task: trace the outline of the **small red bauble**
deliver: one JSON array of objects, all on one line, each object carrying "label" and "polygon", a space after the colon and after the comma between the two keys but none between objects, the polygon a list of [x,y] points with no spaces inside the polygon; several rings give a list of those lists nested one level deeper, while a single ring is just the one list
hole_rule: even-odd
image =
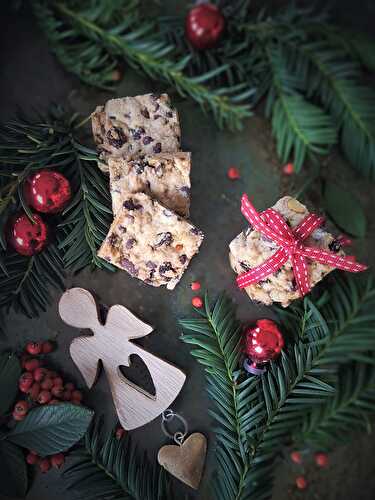
[{"label": "small red bauble", "polygon": [[199,281],[195,281],[191,283],[191,288],[193,291],[197,291],[200,290],[201,286],[200,282]]},{"label": "small red bauble", "polygon": [[9,243],[14,249],[18,253],[22,255],[31,256],[42,251],[47,243],[48,231],[48,227],[40,216],[35,214],[32,217],[34,222],[31,221],[27,215],[23,213],[12,219],[9,228],[9,234],[8,239]]},{"label": "small red bauble", "polygon": [[317,465],[318,466],[323,468],[328,466],[329,462],[329,460],[327,454],[323,453],[316,453],[314,459],[315,457],[315,462]]},{"label": "small red bauble", "polygon": [[263,364],[275,359],[279,356],[284,345],[284,341],[282,335],[277,326],[272,320],[262,319],[256,322],[255,328],[249,328],[246,332],[246,353],[253,363],[259,364]]},{"label": "small red bauble", "polygon": [[302,462],[302,457],[301,453],[297,451],[292,451],[290,455],[292,461],[297,464],[301,464]]},{"label": "small red bauble", "polygon": [[43,354],[47,354],[51,353],[54,349],[54,347],[53,343],[49,341],[46,341],[42,343],[42,352]]},{"label": "small red bauble", "polygon": [[51,465],[55,468],[58,469],[64,464],[65,460],[64,454],[62,453],[57,453],[59,454],[52,455],[50,458]]},{"label": "small red bauble", "polygon": [[55,171],[49,170],[42,170],[28,178],[25,184],[25,197],[27,202],[31,207],[40,212],[53,214],[61,212],[65,208],[71,197],[71,190],[69,181],[61,174]]},{"label": "small red bauble", "polygon": [[295,481],[297,488],[302,490],[306,489],[308,484],[304,476],[298,476]]},{"label": "small red bauble", "polygon": [[196,308],[202,308],[203,306],[203,301],[200,296],[196,296],[192,298],[192,305]]},{"label": "small red bauble", "polygon": [[187,15],[185,23],[185,28],[186,36],[190,43],[197,49],[202,50],[211,48],[215,46],[219,40],[224,30],[225,24],[225,19],[217,6],[210,3],[203,3],[192,8]]}]

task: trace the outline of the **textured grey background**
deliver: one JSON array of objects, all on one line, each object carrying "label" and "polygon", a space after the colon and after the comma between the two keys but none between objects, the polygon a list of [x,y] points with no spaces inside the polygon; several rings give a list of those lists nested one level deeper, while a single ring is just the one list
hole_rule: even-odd
[{"label": "textured grey background", "polygon": [[[205,500],[213,459],[211,421],[207,414],[209,402],[204,387],[203,372],[188,353],[188,347],[179,341],[178,317],[190,314],[191,291],[189,285],[195,279],[199,279],[203,286],[214,292],[225,288],[238,304],[240,317],[247,320],[262,316],[264,309],[254,305],[235,288],[227,257],[227,244],[245,225],[238,206],[241,193],[245,191],[253,195],[257,207],[264,208],[273,203],[289,187],[280,176],[280,165],[277,161],[268,123],[258,116],[249,119],[243,131],[235,134],[218,131],[209,117],[204,117],[194,104],[175,97],[174,102],[179,110],[182,123],[183,149],[193,152],[191,220],[207,234],[200,254],[193,261],[179,286],[174,292],[149,287],[121,272],[113,274],[102,271],[91,272],[87,270],[77,276],[67,278],[67,286],[81,286],[89,289],[108,305],[123,303],[141,318],[155,327],[155,331],[141,342],[147,349],[174,363],[186,372],[188,379],[173,408],[187,419],[191,431],[202,431],[208,436],[210,444],[206,472],[198,498]],[[31,16],[24,14],[16,16],[2,1],[0,44],[0,120],[11,118],[18,107],[27,110],[33,108],[46,109],[52,101],[71,106],[85,115],[109,98],[109,94],[85,87],[63,70],[49,51]],[[305,473],[312,484],[306,493],[296,492],[293,486],[294,477],[302,471],[294,468],[286,459],[280,466],[274,492],[274,499],[284,500],[288,498],[327,499],[353,498],[369,500],[375,497],[374,437],[355,438],[346,448],[340,449],[331,456],[331,465],[327,471],[318,471],[309,464]],[[70,359],[68,352],[69,342],[79,333],[61,322],[57,313],[58,292],[49,310],[38,319],[30,321],[21,316],[9,315],[4,326],[8,334],[6,345],[21,346],[29,339],[57,338],[59,350],[51,356],[51,362],[69,378],[83,385],[80,375]],[[357,254],[375,264],[373,249],[375,241],[374,214],[375,204],[373,186],[359,179],[336,152],[329,160],[329,176],[351,184],[359,194],[369,216],[368,242],[357,242]],[[54,472],[36,478],[28,495],[27,500],[66,500],[72,496],[65,492],[58,473]],[[369,28],[374,18],[373,2],[356,2],[355,7],[346,1],[349,9],[343,9],[341,2],[336,10],[337,17],[361,27]],[[167,442],[160,430],[160,421],[155,421],[131,434],[141,449],[147,448],[150,459],[154,460],[159,447]],[[106,379],[103,375],[94,389],[86,394],[85,400],[99,412],[105,414],[108,425],[116,420]],[[167,89],[126,70],[125,78],[118,91],[118,95],[132,95]],[[240,181],[231,182],[226,179],[226,170],[231,165],[239,166],[242,176]],[[163,8],[173,11],[176,3],[170,0]],[[178,2],[180,9],[184,2]]]}]

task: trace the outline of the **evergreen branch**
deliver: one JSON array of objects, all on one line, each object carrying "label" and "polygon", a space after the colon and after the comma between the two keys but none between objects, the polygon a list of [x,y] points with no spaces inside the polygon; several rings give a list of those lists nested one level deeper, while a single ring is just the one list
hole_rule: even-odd
[{"label": "evergreen branch", "polygon": [[[70,50],[77,46],[77,40],[83,40],[87,44],[85,54],[94,61],[88,66],[95,68],[95,62],[107,54],[110,60],[123,60],[152,79],[165,82],[173,86],[182,97],[189,97],[196,101],[204,111],[210,111],[220,127],[227,127],[231,129],[240,129],[243,119],[251,115],[249,104],[237,104],[248,100],[255,92],[245,83],[214,89],[206,84],[219,74],[227,71],[228,67],[224,65],[194,77],[185,76],[184,71],[189,60],[189,55],[175,62],[172,56],[174,47],[166,42],[164,37],[158,34],[154,23],[136,18],[125,19],[121,10],[121,23],[114,15],[116,7],[123,6],[123,2],[116,3],[112,10],[112,23],[108,23],[107,4],[96,0],[90,0],[79,10],[77,6],[70,8],[67,4],[60,2],[47,3],[41,0],[36,3],[35,14],[53,49],[67,69],[80,76],[82,72],[81,63],[77,64],[77,60],[65,51],[63,45],[70,45]],[[100,21],[104,15],[107,23]],[[135,20],[135,26],[130,22]],[[89,80],[84,76],[84,82]],[[94,78],[90,83],[95,84]]]},{"label": "evergreen branch", "polygon": [[38,316],[41,311],[46,311],[47,306],[51,304],[51,294],[50,289],[55,289],[64,290],[64,285],[63,264],[61,255],[55,245],[51,244],[42,253],[29,257],[24,257],[14,253],[7,253],[2,256],[4,268],[0,272],[0,280],[1,284],[0,293],[0,309],[13,307],[16,312],[21,312],[30,318]]},{"label": "evergreen branch", "polygon": [[281,47],[266,45],[265,49],[272,75],[272,81],[266,104],[266,116],[272,116],[272,131],[277,140],[277,152],[283,163],[287,162],[291,154],[293,154],[293,161],[296,171],[300,170],[306,158],[315,159],[316,155],[324,155],[328,153],[331,147],[337,140],[336,130],[330,117],[319,108],[306,100],[299,91],[303,84],[297,77],[292,76]]},{"label": "evergreen branch", "polygon": [[364,364],[356,364],[352,366],[344,366],[338,382],[338,389],[334,397],[328,401],[325,405],[314,408],[305,420],[301,430],[294,435],[294,440],[298,445],[307,444],[313,448],[321,450],[331,450],[335,445],[347,443],[349,434],[356,430],[369,431],[370,427],[369,417],[375,413],[375,367]]},{"label": "evergreen branch", "polygon": [[102,429],[102,419],[97,419],[86,434],[83,446],[69,455],[73,458],[73,463],[64,470],[63,475],[67,491],[72,492],[77,499],[94,500],[99,498],[103,500],[117,499],[126,500],[164,500],[173,498],[170,492],[170,485],[161,467],[150,464],[146,456],[140,460],[137,456],[136,450],[131,446],[129,437],[116,439],[113,432],[105,435]]},{"label": "evergreen branch", "polygon": [[189,335],[185,334],[181,337],[183,341],[197,347],[190,352],[205,368],[208,384],[207,389],[210,396],[216,403],[216,408],[209,412],[218,425],[215,430],[217,437],[217,468],[216,481],[213,487],[215,500],[238,500],[245,498],[247,479],[249,468],[246,433],[264,417],[264,408],[257,402],[259,381],[257,378],[239,378],[239,360],[241,356],[241,328],[235,317],[233,304],[222,294],[211,308],[206,294],[204,318],[198,319],[185,319],[179,321],[182,327],[195,333]]},{"label": "evergreen branch", "polygon": [[[0,243],[4,250],[0,255],[0,275],[2,282],[0,293],[0,307],[11,307],[32,317],[45,310],[50,301],[49,287],[63,289],[63,267],[72,267],[77,271],[91,263],[98,267],[112,268],[97,257],[96,253],[99,246],[106,235],[112,219],[108,186],[105,177],[98,170],[96,164],[96,153],[78,143],[78,116],[69,114],[60,108],[52,108],[46,116],[37,116],[32,119],[19,115],[16,119],[0,127]],[[7,248],[5,234],[6,223],[11,212],[20,210],[29,211],[22,194],[24,181],[31,172],[43,168],[53,168],[68,177],[71,183],[73,195],[71,204],[59,218],[61,223],[58,227],[57,234],[58,245],[50,242],[48,247],[42,253],[29,258],[14,254]]]},{"label": "evergreen branch", "polygon": [[360,83],[360,74],[358,66],[352,62],[348,62],[346,54],[340,49],[334,48],[325,41],[298,44],[294,45],[294,52],[299,55],[299,60],[308,65],[306,72],[306,86],[309,97],[319,98],[325,108],[334,118],[339,126],[341,146],[352,165],[371,179],[375,179],[375,93],[369,88]]},{"label": "evergreen branch", "polygon": [[88,265],[90,265],[114,271],[114,267],[97,256],[97,252],[108,231],[113,218],[108,183],[108,179],[98,170],[96,160],[96,152],[83,147],[74,140],[72,144],[75,149],[75,156],[67,173],[75,189],[76,193],[71,203],[63,212],[63,222],[59,225],[60,233],[59,248],[64,252],[64,262],[66,267],[72,267],[76,273]]}]

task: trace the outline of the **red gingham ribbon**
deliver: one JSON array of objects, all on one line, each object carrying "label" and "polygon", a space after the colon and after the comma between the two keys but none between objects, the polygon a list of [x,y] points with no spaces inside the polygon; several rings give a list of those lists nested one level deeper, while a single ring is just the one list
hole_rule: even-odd
[{"label": "red gingham ribbon", "polygon": [[[269,209],[259,214],[249,200],[245,193],[241,201],[241,212],[254,228],[276,243],[280,248],[262,264],[239,276],[236,281],[240,289],[260,281],[280,269],[290,258],[299,291],[302,296],[306,295],[311,289],[307,271],[306,258],[350,272],[360,272],[366,270],[367,266],[357,263],[354,256],[347,256],[343,257],[331,252],[318,248],[303,245],[303,241],[316,229],[323,223],[324,219],[314,214],[310,214],[295,228],[291,229],[279,213],[273,209]],[[351,242],[345,237],[341,237],[340,242],[343,246]]]}]

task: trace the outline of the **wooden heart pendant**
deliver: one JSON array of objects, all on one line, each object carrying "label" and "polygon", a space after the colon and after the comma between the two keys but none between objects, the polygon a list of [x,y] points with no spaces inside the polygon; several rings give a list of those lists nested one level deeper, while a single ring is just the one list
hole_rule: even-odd
[{"label": "wooden heart pendant", "polygon": [[158,462],[163,467],[171,474],[181,481],[194,489],[197,489],[201,480],[206,456],[207,446],[207,439],[202,433],[193,433],[180,445],[166,445],[161,448],[158,453]]}]

